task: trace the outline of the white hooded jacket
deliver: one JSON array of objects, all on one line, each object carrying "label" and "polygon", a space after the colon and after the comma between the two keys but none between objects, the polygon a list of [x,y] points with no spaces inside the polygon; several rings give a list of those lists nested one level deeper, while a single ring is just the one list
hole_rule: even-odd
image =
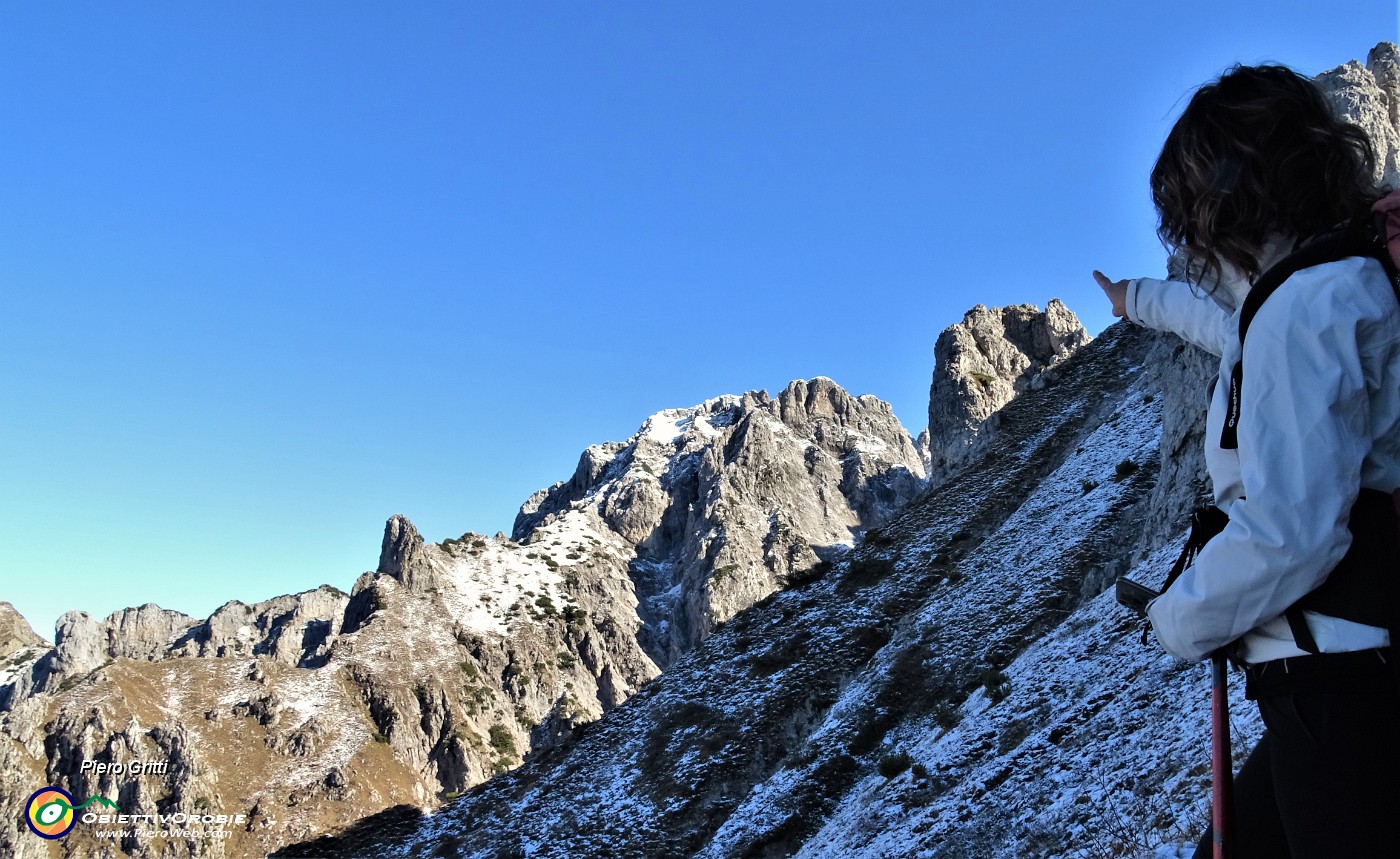
[{"label": "white hooded jacket", "polygon": [[[1220,376],[1212,391],[1207,416],[1205,455],[1217,505],[1229,515],[1229,524],[1201,550],[1193,565],[1147,609],[1154,631],[1167,652],[1195,661],[1240,638],[1242,659],[1250,663],[1301,655],[1282,612],[1321,583],[1350,547],[1349,512],[1361,487],[1390,491],[1400,486],[1400,306],[1381,265],[1375,260],[1355,257],[1296,272],[1265,301],[1253,319],[1245,345],[1237,449],[1220,448],[1231,371],[1239,357],[1238,310],[1250,285],[1236,274],[1224,277],[1213,301],[1185,283],[1144,278],[1128,283],[1126,316],[1138,324],[1169,331],[1222,358]],[[1322,652],[1357,650],[1389,644],[1387,630],[1310,612],[1303,613]],[[1266,269],[1290,249],[1277,239],[1265,247],[1261,268]]]}]

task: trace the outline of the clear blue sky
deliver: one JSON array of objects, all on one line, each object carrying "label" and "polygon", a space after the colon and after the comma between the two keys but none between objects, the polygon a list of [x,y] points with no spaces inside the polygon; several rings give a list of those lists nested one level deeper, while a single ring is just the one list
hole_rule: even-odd
[{"label": "clear blue sky", "polygon": [[203,617],[229,598],[250,602],[328,582],[345,589],[376,563],[384,519],[405,513],[431,539],[509,529],[518,505],[534,490],[570,475],[585,445],[628,436],[653,411],[818,375],[888,400],[914,435],[924,427],[935,337],[972,306],[1064,299],[1094,333],[1111,322],[1089,270],[1124,277],[1161,271],[1145,177],[1188,91],[1232,63],[1275,60],[1315,74],[1397,37],[1395,3],[1393,2],[646,3],[5,3],[0,11],[0,588],[46,637],[62,610],[109,611],[150,601]]}]

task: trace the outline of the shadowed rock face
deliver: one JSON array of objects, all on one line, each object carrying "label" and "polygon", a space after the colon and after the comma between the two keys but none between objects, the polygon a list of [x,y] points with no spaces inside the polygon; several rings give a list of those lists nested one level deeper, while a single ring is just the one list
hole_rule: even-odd
[{"label": "shadowed rock face", "polygon": [[928,437],[930,483],[935,486],[967,465],[982,449],[996,413],[1019,394],[1031,387],[1043,372],[1062,361],[1091,339],[1075,315],[1055,298],[1043,312],[1031,304],[994,308],[978,305],[940,335],[935,346],[935,368],[930,393]]}]

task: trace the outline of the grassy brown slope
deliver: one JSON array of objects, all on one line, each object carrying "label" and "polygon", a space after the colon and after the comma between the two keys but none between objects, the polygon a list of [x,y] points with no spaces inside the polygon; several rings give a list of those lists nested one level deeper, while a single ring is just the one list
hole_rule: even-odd
[{"label": "grassy brown slope", "polygon": [[[356,809],[389,805],[411,792],[418,780],[383,744],[371,741],[373,727],[366,713],[341,703],[358,701],[358,692],[344,675],[332,678],[327,698],[332,703],[313,714],[327,726],[319,743],[342,745],[334,766],[288,741],[297,734],[288,711],[264,725],[256,712],[229,716],[229,696],[258,698],[247,678],[252,661],[184,658],[154,662],[121,659],[94,672],[54,709],[54,723],[80,729],[63,733],[108,738],[100,748],[51,747],[48,783],[63,781],[81,798],[97,794],[116,800],[126,813],[134,802],[163,812],[247,814],[251,821],[225,841],[201,845],[197,840],[167,843],[165,839],[122,842],[121,851],[133,855],[192,855],[237,857],[264,855],[284,842],[353,823]],[[258,659],[261,678],[255,690],[289,696],[301,690],[317,672]],[[126,761],[168,759],[176,755],[167,774],[113,777],[80,772],[83,759]],[[91,837],[92,827],[80,824],[63,842],[70,855],[116,855],[113,841]],[[336,801],[323,801],[337,789],[334,781],[346,785]],[[214,718],[189,718],[189,714],[219,714]]]}]

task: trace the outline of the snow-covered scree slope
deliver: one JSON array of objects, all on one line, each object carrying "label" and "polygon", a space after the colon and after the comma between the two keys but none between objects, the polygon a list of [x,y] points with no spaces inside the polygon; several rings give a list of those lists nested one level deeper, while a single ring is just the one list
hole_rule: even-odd
[{"label": "snow-covered scree slope", "polygon": [[[1105,591],[976,690],[956,714],[903,724],[884,739],[887,769],[860,780],[832,818],[795,853],[800,857],[1002,857],[1189,856],[1210,815],[1210,682],[1208,665],[1183,663],[1140,641],[1141,622],[1133,620]],[[1240,765],[1262,730],[1256,709],[1243,699],[1243,679],[1235,676],[1231,690],[1235,766]],[[1131,571],[1133,579],[1160,584],[1176,553],[1168,546]]]},{"label": "snow-covered scree slope", "polygon": [[[1142,531],[1158,471],[1161,403],[1142,369],[1155,336],[1119,324],[1046,376],[1043,386],[1011,402],[998,421],[999,440],[980,463],[915,501],[827,570],[740,613],[629,700],[563,746],[550,749],[419,821],[368,822],[348,838],[320,841],[288,856],[654,857],[1082,855],[1102,842],[1107,856],[1121,843],[1185,841],[1207,789],[1200,762],[1208,760],[1201,707],[1206,692],[1199,670],[1182,668],[1137,641],[1141,626],[1099,593],[1140,557],[1142,577],[1161,576],[1169,548],[1149,554]],[[1138,814],[1131,796],[1156,791]],[[1244,746],[1253,728],[1246,718],[1237,725]]]}]

